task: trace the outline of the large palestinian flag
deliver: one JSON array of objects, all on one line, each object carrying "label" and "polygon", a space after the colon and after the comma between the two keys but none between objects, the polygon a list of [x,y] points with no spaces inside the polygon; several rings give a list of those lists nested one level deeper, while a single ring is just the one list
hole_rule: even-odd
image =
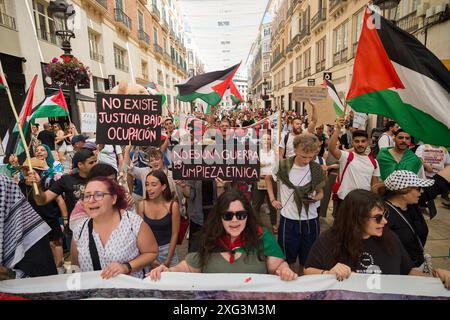
[{"label": "large palestinian flag", "polygon": [[368,8],[365,14],[362,32],[360,37],[354,65],[352,84],[347,96],[347,102],[355,111],[382,115],[394,119],[406,131],[423,142],[444,146],[450,146],[450,73],[436,56],[432,53],[413,36],[397,27]]},{"label": "large palestinian flag", "polygon": [[205,101],[208,105],[215,106],[220,102],[225,92],[230,85],[233,77],[240,65],[240,63],[232,67],[224,70],[211,72],[192,77],[184,84],[176,85],[179,91],[178,100],[188,102],[198,99]]}]

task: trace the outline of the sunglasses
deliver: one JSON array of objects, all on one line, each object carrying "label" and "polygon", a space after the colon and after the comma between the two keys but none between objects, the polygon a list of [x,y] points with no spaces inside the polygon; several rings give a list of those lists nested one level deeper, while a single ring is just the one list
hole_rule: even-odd
[{"label": "sunglasses", "polygon": [[238,221],[239,220],[244,220],[246,219],[248,215],[247,211],[243,210],[244,211],[231,212],[233,211],[227,211],[222,213],[222,219],[225,221],[231,221],[235,215]]},{"label": "sunglasses", "polygon": [[389,217],[389,213],[388,211],[384,211],[383,214],[378,214],[374,216],[370,217],[370,219],[374,219],[377,224],[380,224],[381,223],[383,218],[387,219]]}]

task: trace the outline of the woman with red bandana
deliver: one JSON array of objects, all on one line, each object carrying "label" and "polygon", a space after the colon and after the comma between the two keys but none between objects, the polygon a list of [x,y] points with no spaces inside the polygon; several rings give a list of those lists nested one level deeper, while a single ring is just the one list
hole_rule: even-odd
[{"label": "woman with red bandana", "polygon": [[209,214],[208,219],[203,229],[202,245],[199,252],[189,253],[183,261],[174,267],[168,268],[162,265],[154,269],[147,275],[153,280],[159,280],[162,272],[229,273],[239,273],[276,274],[283,280],[289,281],[297,278],[297,274],[293,272],[285,261],[281,249],[269,231],[261,227],[256,214],[253,211],[247,198],[239,190],[232,190],[223,193],[218,199],[216,204]]}]

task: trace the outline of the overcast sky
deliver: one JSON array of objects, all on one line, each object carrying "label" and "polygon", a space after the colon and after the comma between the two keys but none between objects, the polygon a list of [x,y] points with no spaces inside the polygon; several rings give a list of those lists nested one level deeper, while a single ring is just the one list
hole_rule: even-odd
[{"label": "overcast sky", "polygon": [[203,61],[207,72],[224,69],[243,61],[238,72],[246,74],[245,65],[248,54],[252,43],[256,38],[259,27],[269,0],[178,0],[185,21],[188,25],[199,50],[199,54]]}]

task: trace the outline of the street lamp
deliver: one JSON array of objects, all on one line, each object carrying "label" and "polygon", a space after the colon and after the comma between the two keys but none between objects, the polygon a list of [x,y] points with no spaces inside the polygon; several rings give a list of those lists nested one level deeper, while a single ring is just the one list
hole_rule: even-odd
[{"label": "street lamp", "polygon": [[[50,1],[48,9],[49,15],[56,19],[63,20],[64,24],[63,26],[64,30],[56,30],[56,35],[61,39],[62,43],[61,48],[64,52],[63,56],[72,57],[74,56],[71,53],[72,50],[70,42],[71,38],[75,38],[74,32],[68,28],[68,19],[73,17],[75,15],[75,11],[73,5],[69,5],[65,0],[56,0],[54,1]],[[76,99],[75,83],[69,85],[70,95],[70,102],[71,116],[72,122],[79,130],[80,126],[80,117]]]},{"label": "street lamp", "polygon": [[[389,20],[395,20],[397,12],[397,9],[400,2],[400,0],[373,0],[373,4],[377,6],[382,10],[383,14],[384,17]],[[395,7],[395,10],[393,14],[395,16],[391,17],[391,15],[392,11],[390,10],[394,9]]]}]

